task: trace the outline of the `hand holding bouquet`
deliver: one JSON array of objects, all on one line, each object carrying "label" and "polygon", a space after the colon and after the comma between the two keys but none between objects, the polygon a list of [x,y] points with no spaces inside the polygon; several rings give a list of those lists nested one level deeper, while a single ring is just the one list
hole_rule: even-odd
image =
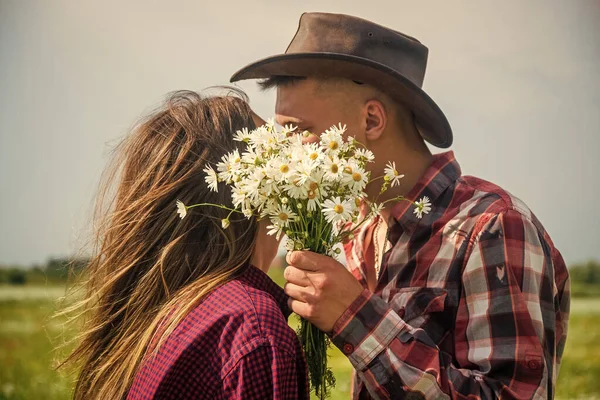
[{"label": "hand holding bouquet", "polygon": [[[365,191],[367,184],[378,179],[382,181],[380,195],[390,187],[398,185],[402,176],[396,170],[395,163],[388,163],[384,176],[371,180],[366,165],[374,159],[373,153],[351,137],[344,139],[345,125],[333,126],[321,135],[318,143],[302,143],[304,133],[295,133],[293,127],[286,126],[279,131],[271,121],[251,132],[245,129],[236,133],[235,140],[246,143],[246,150],[240,154],[237,150],[225,155],[216,166],[216,170],[211,166],[206,166],[206,182],[212,190],[218,191],[218,182],[225,182],[231,189],[234,208],[206,203],[186,206],[178,200],[177,209],[182,219],[189,209],[198,206],[214,206],[229,209],[231,213],[242,213],[249,218],[254,216],[270,219],[269,233],[279,239],[284,233],[287,237],[286,248],[290,250],[308,250],[336,258],[340,251],[336,245],[347,239],[351,239],[354,231],[363,223],[380,212],[386,202],[405,200],[401,195],[380,203],[368,200]],[[307,321],[302,319],[298,333],[307,358],[311,387],[320,398],[326,397],[335,380],[327,365],[327,349],[329,341],[326,335]],[[431,210],[428,197],[415,202],[415,214],[420,218]],[[221,221],[223,228],[227,228],[230,223],[228,217]],[[366,213],[360,213],[361,204],[366,206]]]}]

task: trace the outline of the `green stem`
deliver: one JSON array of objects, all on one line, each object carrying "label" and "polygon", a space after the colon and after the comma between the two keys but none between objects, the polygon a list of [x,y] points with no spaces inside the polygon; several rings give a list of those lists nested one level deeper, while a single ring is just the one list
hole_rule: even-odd
[{"label": "green stem", "polygon": [[[317,398],[324,399],[328,397],[331,389],[335,383],[335,379],[328,366],[327,350],[329,345],[326,334],[321,331],[305,319],[302,319],[298,330],[298,335],[306,356],[309,375],[310,385]],[[319,215],[312,218],[302,218],[290,229],[294,230],[290,234],[292,240],[297,239],[303,239],[299,235],[300,232],[308,232],[310,240],[309,250],[320,254],[324,254],[327,246],[323,244],[323,240],[329,243],[330,239],[332,226],[325,221],[322,213],[318,209]]]},{"label": "green stem", "polygon": [[385,178],[385,175],[381,175],[383,176],[379,176],[370,180],[369,180],[368,184],[370,184],[376,181],[377,180]]},{"label": "green stem", "polygon": [[201,206],[212,206],[231,211],[230,216],[232,212],[242,213],[244,212],[234,209],[221,205],[210,203],[200,203],[198,204],[197,204],[186,206],[186,209],[189,209]]}]

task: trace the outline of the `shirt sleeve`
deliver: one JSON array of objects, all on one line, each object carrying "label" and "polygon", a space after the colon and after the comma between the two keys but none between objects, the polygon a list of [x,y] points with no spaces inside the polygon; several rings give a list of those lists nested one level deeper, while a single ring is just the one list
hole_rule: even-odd
[{"label": "shirt sleeve", "polygon": [[242,357],[223,379],[223,390],[224,398],[233,399],[265,400],[270,399],[276,400],[293,399],[308,399],[306,372],[305,364],[302,358],[285,350],[269,344],[261,345]]},{"label": "shirt sleeve", "polygon": [[548,370],[542,346],[545,337],[551,338],[554,332],[543,332],[542,307],[552,310],[544,316],[554,315],[553,296],[553,282],[544,278],[546,268],[552,268],[547,251],[548,247],[532,222],[516,211],[510,210],[501,214],[488,216],[470,240],[471,249],[462,269],[462,293],[459,300],[454,333],[454,363],[450,356],[439,349],[425,330],[411,326],[381,298],[365,290],[335,324],[332,342],[346,354],[372,396],[379,399],[404,398],[406,392],[421,392],[425,398],[446,399],[547,399]]}]

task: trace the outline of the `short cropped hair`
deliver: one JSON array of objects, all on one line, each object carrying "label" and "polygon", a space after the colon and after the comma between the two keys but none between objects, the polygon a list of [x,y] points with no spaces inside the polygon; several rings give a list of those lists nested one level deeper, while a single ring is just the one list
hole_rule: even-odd
[{"label": "short cropped hair", "polygon": [[277,75],[265,79],[258,82],[259,87],[263,90],[267,90],[278,87],[283,86],[287,86],[292,85],[298,82],[306,79],[306,77],[296,76],[289,76]]}]

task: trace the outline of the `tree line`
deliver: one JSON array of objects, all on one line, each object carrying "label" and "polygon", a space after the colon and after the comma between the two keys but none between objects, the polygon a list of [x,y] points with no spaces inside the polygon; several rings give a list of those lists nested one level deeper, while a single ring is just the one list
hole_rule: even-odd
[{"label": "tree line", "polygon": [[[58,284],[63,284],[72,276],[84,270],[89,260],[84,258],[72,259],[74,258],[51,258],[43,265],[37,265],[32,267],[0,265],[0,284],[22,285],[29,284],[45,284],[49,283]],[[600,296],[600,261],[595,260],[591,260],[586,262],[574,264],[569,267],[572,287],[572,293],[577,296]],[[285,267],[284,257],[280,257],[274,262],[274,266]]]},{"label": "tree line", "polygon": [[89,261],[87,258],[68,258],[50,258],[45,264],[32,266],[10,265],[4,265],[0,264],[0,284],[22,285],[29,284],[44,284],[48,283],[57,284],[64,284],[72,275],[84,270]]}]

